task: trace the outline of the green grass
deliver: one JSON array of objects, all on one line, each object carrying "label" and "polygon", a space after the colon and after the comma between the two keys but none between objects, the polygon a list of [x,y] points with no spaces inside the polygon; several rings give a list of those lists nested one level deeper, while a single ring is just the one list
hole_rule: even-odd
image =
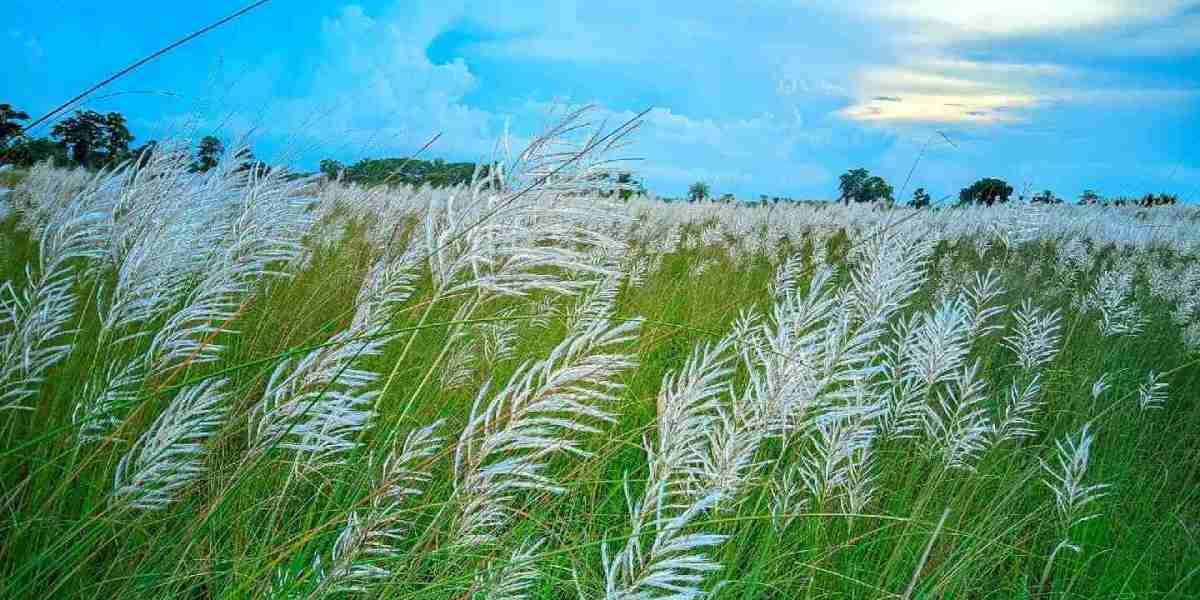
[{"label": "green grass", "polygon": [[[445,418],[444,436],[452,443],[464,424],[476,391],[486,380],[505,381],[522,360],[545,357],[566,332],[561,322],[541,330],[520,319],[515,357],[479,370],[462,390],[441,390],[438,361],[461,298],[433,304],[422,329],[408,331],[366,366],[385,375],[396,369],[396,383],[378,403],[380,416],[364,437],[366,451],[348,457],[346,466],[314,472],[294,464],[291,454],[276,450],[247,464],[247,413],[261,394],[277,354],[322,340],[349,321],[358,284],[371,257],[358,229],[350,228],[346,242],[317,256],[294,278],[266,283],[240,314],[221,362],[148,383],[141,399],[110,443],[79,444],[71,417],[88,377],[119,356],[95,341],[95,311],[82,300],[74,352],[52,370],[31,410],[0,412],[0,598],[241,598],[266,596],[277,571],[300,572],[329,551],[348,513],[369,503],[371,469],[367,455],[414,428]],[[1037,416],[1038,437],[989,450],[973,473],[946,471],[913,441],[890,441],[878,448],[878,492],[862,515],[841,515],[836,506],[810,506],[780,533],[771,526],[767,480],[783,467],[771,464],[737,507],[715,511],[704,520],[706,530],[730,536],[717,550],[721,599],[902,597],[916,573],[913,598],[1192,598],[1200,596],[1200,367],[1184,348],[1164,306],[1144,300],[1150,319],[1144,334],[1112,341],[1099,338],[1094,315],[1073,311],[1069,296],[1048,296],[1028,268],[1049,258],[1036,244],[1010,254],[993,249],[984,261],[945,243],[937,253],[953,252],[958,269],[1000,268],[1011,307],[1027,296],[1064,313],[1065,346],[1043,375],[1045,407]],[[726,334],[741,308],[767,308],[773,268],[764,255],[738,266],[712,247],[670,254],[640,288],[622,290],[617,313],[646,318],[636,349],[639,367],[625,374],[618,422],[585,440],[590,459],[556,458],[550,470],[568,489],[564,494],[527,493],[518,502],[523,516],[492,546],[451,550],[445,523],[435,518],[451,496],[448,449],[431,465],[434,477],[424,495],[405,510],[410,524],[386,565],[397,575],[368,597],[465,599],[489,559],[504,557],[530,535],[548,539],[540,552],[534,598],[574,598],[576,577],[589,597],[599,597],[603,584],[600,543],[622,541],[628,527],[622,481],[637,487],[647,473],[641,438],[654,432],[655,399],[665,374],[680,367],[697,344]],[[181,382],[230,368],[233,413],[206,458],[207,475],[166,511],[141,513],[120,510],[108,502],[117,461],[164,407]],[[1038,589],[1040,574],[1057,541],[1052,494],[1043,484],[1039,459],[1050,460],[1056,441],[1091,421],[1098,434],[1087,479],[1113,485],[1096,507],[1102,515],[1073,531],[1082,554],[1059,554],[1047,589]],[[0,280],[20,281],[33,248],[12,222],[0,225]],[[995,334],[977,354],[997,399],[1016,372]],[[1162,411],[1139,412],[1136,389],[1149,369],[1169,372],[1170,399]],[[412,329],[428,306],[428,292],[417,291],[392,326]],[[489,305],[481,318],[530,312],[531,301],[507,300]],[[1090,397],[1091,382],[1111,372],[1112,389],[1095,405]],[[913,309],[932,304],[936,279],[915,295]],[[792,456],[771,442],[762,456],[785,461]],[[697,278],[688,273],[699,260],[717,260]],[[90,286],[78,291],[84,300],[95,296]],[[397,364],[410,335],[412,348]],[[417,289],[429,290],[428,274]]]}]

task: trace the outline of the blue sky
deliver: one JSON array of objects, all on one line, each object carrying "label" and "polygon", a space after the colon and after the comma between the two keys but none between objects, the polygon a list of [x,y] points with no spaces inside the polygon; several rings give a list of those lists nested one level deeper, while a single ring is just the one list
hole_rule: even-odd
[{"label": "blue sky", "polygon": [[[138,141],[215,133],[228,140],[249,134],[257,155],[311,169],[322,156],[350,162],[367,156],[406,156],[442,132],[430,155],[471,160],[488,157],[506,127],[517,142],[565,106],[596,104],[596,116],[615,122],[653,106],[632,144],[623,150],[654,191],[680,196],[691,181],[706,180],[717,193],[829,198],[842,171],[861,166],[889,178],[898,189],[920,155],[909,189],[923,185],[937,197],[953,194],[980,176],[999,176],[1021,189],[1051,189],[1070,199],[1089,187],[1109,196],[1167,190],[1200,201],[1200,0],[1019,0],[973,3],[950,0],[881,1],[647,2],[301,2],[276,0],[235,23],[175,52],[97,94],[86,107],[127,114]],[[240,7],[245,0],[62,2],[16,0],[0,30],[0,51],[9,63],[0,77],[0,100],[39,114],[142,55]]]}]

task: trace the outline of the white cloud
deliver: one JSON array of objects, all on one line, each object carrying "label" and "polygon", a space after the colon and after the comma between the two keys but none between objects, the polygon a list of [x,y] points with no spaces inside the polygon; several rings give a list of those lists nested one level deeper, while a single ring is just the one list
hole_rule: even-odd
[{"label": "white cloud", "polygon": [[375,151],[414,151],[434,135],[441,133],[436,152],[485,154],[494,142],[503,120],[497,116],[469,105],[464,99],[479,83],[462,60],[433,65],[424,52],[434,37],[448,26],[455,13],[432,11],[419,13],[403,19],[385,20],[367,15],[360,6],[351,5],[322,23],[323,61],[317,68],[314,87],[281,110],[289,123],[307,122],[304,132],[315,139],[335,140],[360,153],[363,145],[371,145]]},{"label": "white cloud", "polygon": [[997,125],[1029,121],[1037,108],[1066,103],[1165,101],[1187,97],[1189,90],[1148,89],[1125,82],[1115,87],[1101,74],[1053,63],[971,60],[960,55],[971,40],[987,44],[991,55],[1006,37],[1039,38],[1045,43],[1078,48],[1124,48],[1123,39],[1133,52],[1153,52],[1165,47],[1179,48],[1200,41],[1200,34],[1178,24],[1197,20],[1195,16],[1178,16],[1181,11],[1200,4],[1197,0],[1057,0],[1013,0],[1002,3],[981,3],[946,0],[911,0],[902,2],[878,2],[855,9],[870,17],[892,23],[897,54],[906,58],[899,63],[864,66],[858,69],[853,103],[838,112],[850,120],[881,125],[915,123]]},{"label": "white cloud", "polygon": [[1082,31],[1109,28],[1164,19],[1198,3],[1193,0],[1008,0],[1002,2],[969,2],[961,0],[898,0],[868,4],[866,10],[870,13],[887,18],[941,26],[942,30],[929,33],[954,37],[1024,35]]},{"label": "white cloud", "polygon": [[1032,90],[1034,86],[1023,82],[1030,74],[1057,73],[1063,71],[1052,65],[991,64],[935,57],[921,61],[911,66],[868,68],[857,76],[858,94],[854,103],[838,112],[850,120],[879,124],[912,123],[991,125],[1021,121],[1026,117],[1018,110],[1032,107],[1045,100]]},{"label": "white cloud", "polygon": [[840,114],[853,120],[866,122],[915,123],[993,124],[1022,121],[1023,117],[1011,111],[1032,106],[1037,101],[1031,96],[1015,96],[992,94],[960,95],[925,94],[906,94],[897,100],[874,99],[854,104],[842,110]]}]

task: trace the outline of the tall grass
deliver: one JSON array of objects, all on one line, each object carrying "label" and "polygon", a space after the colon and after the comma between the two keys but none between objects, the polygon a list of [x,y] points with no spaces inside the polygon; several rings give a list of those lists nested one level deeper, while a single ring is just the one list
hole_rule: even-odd
[{"label": "tall grass", "polygon": [[36,168],[5,201],[12,209],[0,226],[4,291],[0,325],[0,482],[0,597],[314,598],[327,597],[453,598],[1193,597],[1200,593],[1200,363],[1194,351],[1200,264],[1193,209],[1016,211],[1009,209],[879,213],[843,207],[764,209],[612,201],[593,192],[608,141],[576,114],[491,171],[505,174],[456,189],[359,189],[223,168],[197,176],[167,147],[147,163],[91,176]]}]

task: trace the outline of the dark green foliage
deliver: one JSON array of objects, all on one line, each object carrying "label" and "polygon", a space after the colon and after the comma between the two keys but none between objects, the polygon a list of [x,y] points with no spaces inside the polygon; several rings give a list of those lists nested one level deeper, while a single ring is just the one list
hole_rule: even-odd
[{"label": "dark green foliage", "polygon": [[932,199],[929,193],[922,187],[916,189],[913,194],[912,199],[908,202],[908,206],[915,208],[925,208],[931,205]]},{"label": "dark green foliage", "polygon": [[[342,181],[365,185],[400,184],[419,186],[447,187],[471,182],[476,169],[476,164],[466,162],[448,163],[441,159],[435,159],[431,161],[396,158],[386,159],[363,159],[346,168],[342,169],[339,162],[327,159],[321,162],[321,171],[328,176],[334,168],[343,171]],[[486,176],[488,170],[484,166],[481,170],[481,176]]]},{"label": "dark green foliage", "polygon": [[622,200],[627,200],[635,195],[645,195],[645,186],[629,172],[620,172],[614,177],[608,172],[598,174],[595,178],[598,182],[597,193],[603,197],[610,197],[615,193]]},{"label": "dark green foliage", "polygon": [[688,188],[688,198],[690,202],[702,201],[709,197],[711,192],[707,183],[701,182],[695,182]]},{"label": "dark green foliage", "polygon": [[11,164],[22,167],[29,167],[48,160],[53,161],[56,166],[66,166],[70,162],[65,148],[49,139],[45,138],[29,138],[21,136],[17,138],[6,148],[0,151],[0,164]]},{"label": "dark green foliage", "polygon": [[129,144],[134,138],[126,126],[126,120],[120,113],[111,112],[103,115],[94,111],[76,111],[75,115],[60,122],[52,128],[51,135],[69,154],[72,161],[79,165],[93,167],[109,165],[129,158]]},{"label": "dark green foliage", "polygon": [[1048,190],[1045,190],[1035,195],[1030,199],[1031,204],[1062,204],[1063,202],[1061,198],[1056,197],[1052,191]]},{"label": "dark green foliage", "polygon": [[644,184],[630,173],[618,173],[617,180],[618,185],[622,186],[618,191],[619,197],[623,200],[627,200],[634,195],[645,195],[646,191]]},{"label": "dark green foliage", "polygon": [[1145,195],[1140,201],[1140,205],[1144,207],[1167,206],[1174,205],[1178,202],[1178,198],[1176,195],[1164,193],[1155,195],[1157,194],[1150,193]]},{"label": "dark green foliage", "polygon": [[225,150],[221,141],[217,138],[213,136],[205,136],[201,141],[198,147],[195,161],[192,167],[194,171],[205,172],[215,167],[218,163]]},{"label": "dark green foliage", "polygon": [[28,114],[22,111],[14,109],[10,104],[0,104],[0,148],[4,147],[8,141],[22,135],[23,131],[23,126],[16,122],[30,119]]},{"label": "dark green foliage", "polygon": [[882,200],[889,202],[893,201],[893,187],[880,177],[871,175],[867,169],[860,168],[851,170],[840,176],[839,181],[840,201],[848,205],[851,200],[858,203],[871,202]]},{"label": "dark green foliage", "polygon": [[967,188],[963,189],[959,195],[959,205],[978,205],[991,206],[998,203],[1002,204],[1008,202],[1014,190],[1011,185],[998,178],[984,178],[977,181]]},{"label": "dark green foliage", "polygon": [[322,159],[319,164],[319,172],[331,180],[338,180],[345,168],[340,162],[332,159]]},{"label": "dark green foliage", "polygon": [[1079,200],[1079,204],[1082,205],[1094,204],[1098,203],[1102,200],[1096,191],[1088,189],[1082,193]]},{"label": "dark green foliage", "polygon": [[129,145],[134,137],[127,127],[125,117],[119,113],[111,112],[104,116],[102,128],[103,135],[102,142],[102,148],[111,162],[124,159],[129,154]]}]

